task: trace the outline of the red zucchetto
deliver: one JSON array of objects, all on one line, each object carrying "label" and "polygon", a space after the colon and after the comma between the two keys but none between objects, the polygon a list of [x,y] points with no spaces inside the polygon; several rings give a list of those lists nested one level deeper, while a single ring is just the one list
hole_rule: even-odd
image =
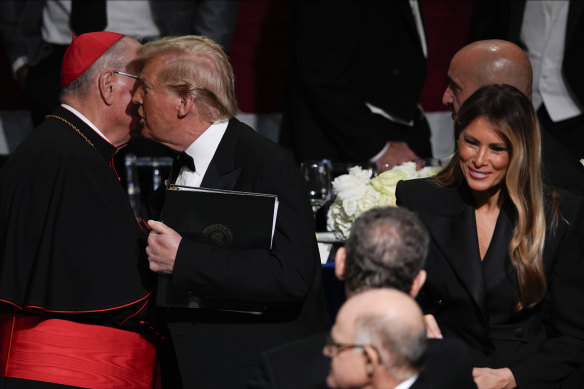
[{"label": "red zucchetto", "polygon": [[64,55],[61,70],[61,88],[63,89],[80,76],[85,71],[108,49],[116,42],[125,35],[112,32],[102,31],[100,32],[93,32],[82,34],[76,37],[74,36],[72,42],[67,49]]}]

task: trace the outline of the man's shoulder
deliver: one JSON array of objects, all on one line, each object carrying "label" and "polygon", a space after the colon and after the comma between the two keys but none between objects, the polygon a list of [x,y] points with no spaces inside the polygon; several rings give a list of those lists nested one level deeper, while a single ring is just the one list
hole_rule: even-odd
[{"label": "man's shoulder", "polygon": [[229,122],[228,129],[227,131],[231,131],[237,138],[237,153],[244,153],[249,157],[258,159],[277,158],[291,159],[291,152],[261,135],[248,125],[235,118],[231,118]]},{"label": "man's shoulder", "polygon": [[326,333],[321,333],[296,340],[266,351],[262,353],[261,360],[257,374],[250,383],[250,387],[254,388],[289,389],[296,388],[317,389],[326,388],[326,380],[330,367],[330,360],[323,355],[322,351],[326,341]]},{"label": "man's shoulder", "polygon": [[290,358],[299,359],[308,356],[314,356],[323,357],[322,350],[326,342],[326,333],[320,333],[296,340],[266,351],[265,355],[267,359],[282,360]]}]

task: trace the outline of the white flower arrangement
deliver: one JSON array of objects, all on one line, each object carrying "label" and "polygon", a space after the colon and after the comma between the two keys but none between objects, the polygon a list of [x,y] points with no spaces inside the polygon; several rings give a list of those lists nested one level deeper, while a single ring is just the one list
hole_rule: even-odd
[{"label": "white flower arrangement", "polygon": [[333,193],[337,196],[328,211],[327,218],[328,229],[334,232],[336,239],[347,240],[353,222],[360,214],[374,207],[395,206],[396,202],[395,191],[398,181],[431,176],[435,175],[441,168],[437,167],[425,167],[420,170],[416,170],[416,164],[412,162],[407,162],[384,172],[371,179],[372,170],[364,170],[358,166],[352,167],[347,174],[336,177],[332,183]]}]

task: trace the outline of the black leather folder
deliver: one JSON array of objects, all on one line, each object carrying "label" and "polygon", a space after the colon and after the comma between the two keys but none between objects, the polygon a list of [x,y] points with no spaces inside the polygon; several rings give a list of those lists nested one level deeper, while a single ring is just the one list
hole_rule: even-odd
[{"label": "black leather folder", "polygon": [[[278,199],[276,195],[179,186],[170,186],[166,191],[164,205],[160,220],[184,237],[221,248],[260,249],[270,249],[277,215]],[[263,308],[235,302],[215,301],[204,296],[198,296],[172,289],[172,275],[161,275],[159,278],[156,305],[163,307],[194,308],[205,308],[259,314]]]}]

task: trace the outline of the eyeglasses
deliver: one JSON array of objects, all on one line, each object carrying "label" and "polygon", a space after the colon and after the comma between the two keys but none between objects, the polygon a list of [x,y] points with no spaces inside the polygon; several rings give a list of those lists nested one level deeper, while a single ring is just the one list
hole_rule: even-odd
[{"label": "eyeglasses", "polygon": [[344,351],[352,349],[362,349],[368,345],[355,344],[341,343],[335,342],[331,335],[328,335],[326,343],[324,347],[324,352],[328,357],[332,358]]},{"label": "eyeglasses", "polygon": [[139,76],[123,72],[119,71],[113,71],[113,73],[129,77],[134,79],[138,79],[139,77]]}]

